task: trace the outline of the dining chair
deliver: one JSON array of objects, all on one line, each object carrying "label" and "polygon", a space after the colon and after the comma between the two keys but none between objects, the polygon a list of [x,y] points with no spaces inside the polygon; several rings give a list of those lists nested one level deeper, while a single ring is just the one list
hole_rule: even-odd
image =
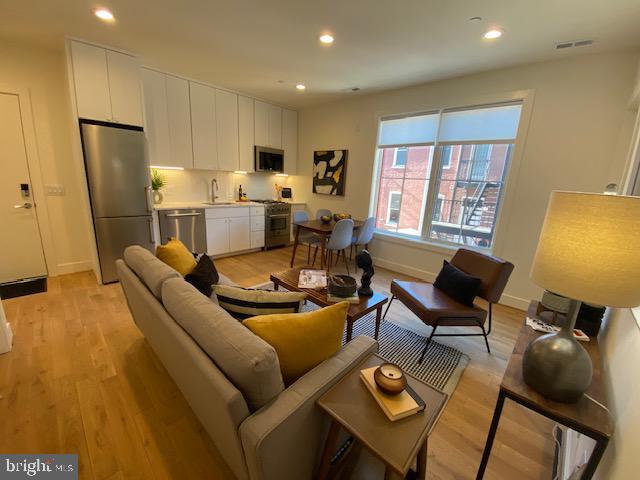
[{"label": "dining chair", "polygon": [[[322,239],[315,233],[304,230],[302,230],[298,237],[298,243],[308,245],[308,252],[307,265],[311,264],[310,263],[311,257],[311,250],[312,246],[316,246],[316,253],[317,251],[317,246],[321,244]],[[293,219],[294,223],[310,221],[309,214],[305,211],[295,211],[293,214]],[[314,256],[314,264],[315,262],[315,254]]]},{"label": "dining chair", "polygon": [[349,274],[349,268],[346,256],[346,250],[351,244],[353,236],[354,222],[352,219],[343,219],[336,222],[326,247],[327,263],[329,273],[333,262],[333,253],[337,251],[336,265],[341,252],[342,254],[347,272]]},{"label": "dining chair", "polygon": [[320,220],[322,216],[332,216],[332,212],[330,210],[326,209],[318,209],[316,213],[316,220]]},{"label": "dining chair", "polygon": [[368,217],[365,221],[356,234],[353,235],[352,241],[350,249],[350,260],[353,256],[353,252],[354,246],[356,255],[358,254],[358,247],[361,246],[368,250],[368,243],[372,240],[376,222],[376,217]]}]

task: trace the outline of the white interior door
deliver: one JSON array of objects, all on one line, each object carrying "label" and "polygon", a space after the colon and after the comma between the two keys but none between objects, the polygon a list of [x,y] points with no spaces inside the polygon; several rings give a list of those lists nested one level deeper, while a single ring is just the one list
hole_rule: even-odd
[{"label": "white interior door", "polygon": [[[0,262],[0,284],[8,282],[47,275],[46,266],[37,219],[36,209],[27,161],[25,140],[23,131],[18,95],[0,93],[0,163],[2,170],[0,177],[0,223],[3,233],[0,237],[0,251],[2,255]],[[22,192],[21,186],[28,188],[29,197]]]}]

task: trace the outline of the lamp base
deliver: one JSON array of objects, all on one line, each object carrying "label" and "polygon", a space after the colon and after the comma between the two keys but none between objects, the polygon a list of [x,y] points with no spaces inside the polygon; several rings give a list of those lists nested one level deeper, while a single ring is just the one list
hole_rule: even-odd
[{"label": "lamp base", "polygon": [[532,388],[541,394],[555,401],[567,403],[577,402],[590,385],[592,380],[592,365],[590,357],[586,351],[573,336],[573,330],[580,305],[579,301],[572,300],[567,317],[567,322],[560,332],[541,336],[529,344],[523,356],[523,373],[524,381]]}]

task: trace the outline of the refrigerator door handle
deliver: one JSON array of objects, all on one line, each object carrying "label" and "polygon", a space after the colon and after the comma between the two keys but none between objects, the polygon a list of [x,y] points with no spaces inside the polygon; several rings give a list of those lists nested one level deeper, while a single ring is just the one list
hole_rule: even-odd
[{"label": "refrigerator door handle", "polygon": [[155,244],[155,238],[154,232],[153,219],[149,219],[149,227],[150,241],[152,245]]},{"label": "refrigerator door handle", "polygon": [[152,194],[152,187],[150,186],[146,186],[144,187],[145,191],[145,193],[147,208],[148,213],[152,213],[153,209],[153,201],[151,196]]}]

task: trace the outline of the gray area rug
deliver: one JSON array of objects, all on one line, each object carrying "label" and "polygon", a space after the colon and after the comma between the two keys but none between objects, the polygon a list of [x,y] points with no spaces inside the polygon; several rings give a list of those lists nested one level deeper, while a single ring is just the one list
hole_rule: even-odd
[{"label": "gray area rug", "polygon": [[[440,343],[436,341],[432,341],[422,364],[417,364],[426,340],[424,336],[418,334],[390,321],[381,321],[378,340],[379,346],[379,355],[387,360],[400,366],[403,370],[439,391],[447,394],[447,401],[454,391],[460,378],[469,362],[469,357],[457,349]],[[375,311],[354,322],[353,329],[353,337],[360,335],[374,336],[375,328]],[[309,311],[321,308],[311,302],[307,302],[301,310]],[[253,287],[268,290],[273,290],[273,282],[269,282]],[[346,329],[342,342],[346,344]]]}]

